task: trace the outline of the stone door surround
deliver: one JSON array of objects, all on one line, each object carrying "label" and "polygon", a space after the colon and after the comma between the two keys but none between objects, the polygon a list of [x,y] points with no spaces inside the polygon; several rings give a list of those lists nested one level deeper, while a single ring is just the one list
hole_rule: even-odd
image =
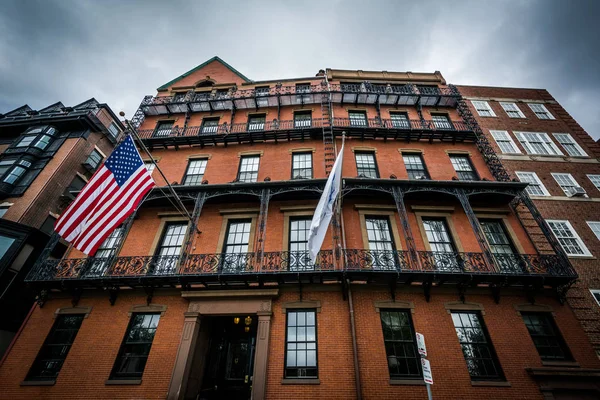
[{"label": "stone door surround", "polygon": [[203,316],[218,316],[254,314],[258,317],[257,339],[255,350],[254,371],[252,389],[252,398],[257,400],[266,398],[266,383],[267,361],[270,327],[272,311],[272,299],[278,295],[278,289],[244,289],[242,290],[218,290],[182,291],[182,297],[189,300],[188,311],[183,314],[185,319],[180,343],[169,389],[167,399],[172,400],[184,399],[193,358],[193,354],[197,344],[201,321]]}]

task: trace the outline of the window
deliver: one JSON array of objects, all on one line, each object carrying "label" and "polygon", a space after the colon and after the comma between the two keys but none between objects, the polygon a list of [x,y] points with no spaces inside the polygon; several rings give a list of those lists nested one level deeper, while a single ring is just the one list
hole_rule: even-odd
[{"label": "window", "polygon": [[102,155],[98,150],[94,149],[90,154],[86,160],[84,164],[88,165],[94,170],[98,168],[101,163],[103,159]]},{"label": "window", "polygon": [[257,115],[255,116],[249,116],[248,121],[248,131],[260,131],[264,130],[265,126],[266,116],[264,115]]},{"label": "window", "polygon": [[228,224],[221,263],[221,268],[222,272],[230,273],[241,272],[245,271],[248,259],[249,246],[251,226],[251,220],[230,220]]},{"label": "window", "polygon": [[120,132],[120,130],[116,123],[112,121],[108,128],[108,131],[110,135],[114,138],[116,138]]},{"label": "window", "polygon": [[543,104],[535,103],[528,103],[528,104],[530,108],[535,114],[539,119],[546,119],[551,120],[555,118],[552,115]]},{"label": "window", "polygon": [[0,259],[2,259],[9,250],[14,243],[16,239],[8,236],[0,235]]},{"label": "window", "polygon": [[570,189],[572,189],[579,186],[571,174],[567,173],[550,173],[562,189],[567,195],[571,195]]},{"label": "window", "polygon": [[28,374],[26,380],[31,381],[51,381],[56,379],[75,339],[85,315],[59,315],[56,319]]},{"label": "window", "polygon": [[585,152],[573,138],[570,134],[566,133],[554,133],[553,135],[562,146],[566,150],[567,154],[573,157],[585,157],[589,156]]},{"label": "window", "polygon": [[150,161],[144,161],[144,164],[148,172],[152,175],[153,172],[155,168],[155,166],[154,162]]},{"label": "window", "polygon": [[2,218],[6,213],[10,207],[11,206],[0,206],[0,218]]},{"label": "window", "polygon": [[290,271],[298,271],[313,270],[308,254],[308,238],[312,217],[300,217],[298,218],[290,218],[289,225],[289,267]]},{"label": "window", "polygon": [[500,102],[500,103],[507,115],[511,118],[525,118],[525,116],[519,108],[516,103],[510,102]]},{"label": "window", "polygon": [[423,161],[422,155],[418,154],[403,154],[402,156],[408,175],[408,179],[428,179],[430,178]]},{"label": "window", "polygon": [[393,378],[421,378],[420,356],[417,351],[416,338],[412,323],[410,311],[390,310],[381,310],[380,314],[390,377]]},{"label": "window", "polygon": [[503,380],[504,376],[500,366],[494,349],[489,338],[489,336],[479,312],[459,312],[453,311],[451,314],[453,322],[463,353],[467,366],[467,368],[472,380]]},{"label": "window", "polygon": [[536,348],[542,360],[547,361],[571,361],[572,357],[566,344],[555,323],[554,319],[550,313],[521,312],[523,319]]},{"label": "window", "polygon": [[40,227],[40,231],[50,235],[54,232],[54,228],[57,218],[51,215],[48,215]]},{"label": "window", "polygon": [[365,112],[355,111],[349,111],[348,113],[351,127],[366,127],[367,125],[367,119],[366,114]]},{"label": "window", "polygon": [[292,179],[310,179],[313,177],[312,162],[312,152],[308,152],[304,153],[293,153],[292,158]]},{"label": "window", "polygon": [[[599,191],[600,189],[600,175],[598,175],[588,174],[587,176],[588,178]],[[0,162],[0,166],[2,163],[3,162]]]},{"label": "window", "polygon": [[547,222],[566,254],[570,256],[590,256],[591,254],[568,220],[547,220]]},{"label": "window", "polygon": [[478,112],[479,116],[486,117],[496,117],[496,115],[492,109],[487,101],[472,101],[472,103],[477,112]]},{"label": "window", "polygon": [[201,129],[201,133],[204,134],[215,134],[218,132],[219,118],[204,118],[202,124]]},{"label": "window", "polygon": [[299,309],[287,311],[287,318],[285,368],[284,374],[285,378],[318,378],[317,338],[316,311],[309,309]]},{"label": "window", "polygon": [[116,254],[121,241],[123,231],[124,227],[120,226],[111,232],[111,233],[98,248],[95,255],[90,269],[86,272],[86,276],[102,276],[108,267],[112,257]]},{"label": "window", "polygon": [[268,86],[264,87],[256,87],[255,90],[256,103],[258,107],[267,107],[268,105],[268,97],[270,90],[271,89]]},{"label": "window", "polygon": [[485,219],[479,220],[479,222],[494,258],[496,264],[499,268],[501,272],[522,272],[522,271],[519,265],[520,258],[511,240],[510,240],[505,227],[501,220]]},{"label": "window", "polygon": [[526,172],[516,171],[515,173],[521,182],[525,182],[529,183],[526,189],[529,195],[534,196],[549,196],[549,193],[535,172]]},{"label": "window", "polygon": [[237,181],[241,182],[256,182],[258,178],[258,172],[259,168],[260,156],[255,155],[253,156],[242,156],[240,160],[240,164],[239,169]]},{"label": "window", "polygon": [[586,221],[586,222],[592,231],[598,239],[599,241],[600,239],[600,222],[592,221]]},{"label": "window", "polygon": [[521,154],[521,152],[518,148],[513,140],[507,131],[490,130],[490,132],[500,149],[502,153],[507,154]]},{"label": "window", "polygon": [[155,264],[151,272],[156,275],[172,273],[176,267],[177,263],[187,231],[187,222],[170,222],[165,225],[160,243],[155,252],[156,258]]},{"label": "window", "polygon": [[377,167],[374,153],[370,152],[355,152],[355,158],[357,167],[358,177],[375,178],[379,178],[379,175]]},{"label": "window", "polygon": [[28,161],[24,160],[20,160],[17,165],[12,168],[8,173],[4,179],[4,182],[10,184],[15,184],[24,175],[27,170],[32,164]]},{"label": "window", "polygon": [[311,91],[311,85],[309,84],[296,84],[296,95],[297,93],[296,100],[299,102],[311,102],[312,100],[312,95],[310,95]]},{"label": "window", "polygon": [[459,180],[475,181],[480,179],[479,178],[472,165],[469,156],[463,155],[450,155],[449,157],[454,168],[457,173]]},{"label": "window", "polygon": [[312,123],[312,118],[310,110],[309,112],[296,112],[294,115],[294,128],[298,129],[299,128],[307,128],[311,127]]},{"label": "window", "polygon": [[592,295],[600,307],[600,290],[596,289],[590,289],[590,291]]},{"label": "window", "polygon": [[365,219],[367,235],[372,265],[373,269],[395,269],[395,265],[394,244],[392,240],[393,236],[391,231],[388,217],[383,217],[367,216]]},{"label": "window", "polygon": [[153,136],[156,137],[166,137],[170,136],[173,128],[174,121],[163,121],[158,123]]},{"label": "window", "polygon": [[16,147],[27,147],[38,137],[36,136],[25,136],[20,139],[21,140],[17,143]]},{"label": "window", "polygon": [[10,168],[15,162],[15,160],[3,160],[1,161],[0,162],[0,177],[4,175]]},{"label": "window", "polygon": [[65,194],[70,197],[74,198],[85,186],[87,182],[82,178],[78,175],[76,175],[73,179],[70,184],[65,191]]},{"label": "window", "polygon": [[516,137],[521,143],[527,152],[528,154],[543,155],[563,155],[562,153],[546,133],[522,132],[514,132]]},{"label": "window", "polygon": [[208,160],[206,159],[197,159],[189,161],[185,175],[183,181],[183,185],[198,185],[202,183],[203,178],[207,164]]},{"label": "window", "polygon": [[391,122],[393,128],[404,129],[410,129],[410,124],[407,113],[390,113]]},{"label": "window", "polygon": [[145,368],[152,344],[160,318],[160,313],[135,313],[132,316],[110,377],[112,379],[126,380],[129,379],[141,379]]},{"label": "window", "polygon": [[34,147],[38,148],[42,150],[46,149],[51,142],[52,142],[53,138],[52,136],[45,134],[44,134],[39,137],[37,141],[35,142]]},{"label": "window", "polygon": [[455,246],[449,233],[449,229],[445,218],[436,218],[428,217],[422,219],[424,229],[430,248],[430,253],[427,260],[424,260],[427,265],[428,262],[433,269],[441,271],[455,271],[460,269],[458,262]]},{"label": "window", "polygon": [[436,129],[443,130],[450,130],[454,129],[447,115],[431,114],[433,124]]}]

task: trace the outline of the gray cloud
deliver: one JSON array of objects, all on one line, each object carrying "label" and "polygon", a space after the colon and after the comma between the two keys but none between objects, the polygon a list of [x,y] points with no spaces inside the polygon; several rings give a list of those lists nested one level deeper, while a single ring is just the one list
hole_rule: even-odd
[{"label": "gray cloud", "polygon": [[116,111],[124,110],[131,117],[144,94],[153,94],[157,87],[217,54],[247,76],[255,80],[314,75],[320,68],[429,71],[440,70],[448,81],[459,84],[547,88],[594,138],[600,137],[600,111],[595,102],[600,86],[600,57],[597,41],[600,29],[595,19],[600,13],[600,2],[579,0],[570,2],[557,0],[440,2],[436,1],[381,1],[368,3],[360,1],[268,2],[264,1],[184,2],[123,1],[5,0],[0,15],[0,111],[6,111],[26,103],[37,109],[61,99],[65,104],[76,104],[92,96],[107,103]]}]

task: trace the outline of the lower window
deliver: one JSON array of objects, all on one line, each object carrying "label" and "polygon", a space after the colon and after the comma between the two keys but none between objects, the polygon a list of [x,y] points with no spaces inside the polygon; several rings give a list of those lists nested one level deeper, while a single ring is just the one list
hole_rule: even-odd
[{"label": "lower window", "polygon": [[130,379],[134,380],[142,377],[158,324],[160,317],[160,313],[137,313],[132,316],[120,350],[111,374],[111,379],[121,379],[125,380]]},{"label": "lower window", "polygon": [[318,378],[317,357],[317,353],[316,310],[306,310],[295,310],[287,312],[286,348],[285,365],[285,369],[284,374],[285,378]]},{"label": "lower window", "polygon": [[572,356],[558,329],[551,314],[547,313],[521,312],[523,319],[536,348],[542,360],[547,361],[572,361]]},{"label": "lower window", "polygon": [[417,351],[416,339],[412,324],[410,311],[382,310],[380,313],[383,333],[388,364],[389,373],[391,378],[412,378],[417,379],[422,377],[420,357]]},{"label": "lower window", "polygon": [[84,315],[60,315],[57,318],[51,330],[34,362],[27,376],[26,380],[40,381],[55,380],[59,373],[73,343],[84,318]]},{"label": "lower window", "polygon": [[479,312],[451,312],[452,318],[458,338],[460,343],[470,376],[472,380],[504,380],[504,376],[487,331],[483,323],[483,320]]}]

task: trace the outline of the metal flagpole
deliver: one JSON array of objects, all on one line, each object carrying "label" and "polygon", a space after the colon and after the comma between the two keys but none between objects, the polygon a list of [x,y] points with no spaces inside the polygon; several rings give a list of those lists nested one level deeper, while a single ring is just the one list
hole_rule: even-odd
[{"label": "metal flagpole", "polygon": [[137,143],[148,156],[155,167],[157,169],[167,185],[170,192],[176,200],[177,204],[176,208],[180,208],[180,212],[186,216],[189,220],[193,222],[192,217],[189,213],[187,209],[167,179],[163,172],[157,164],[149,151],[138,135],[137,131],[131,124],[129,120],[125,120],[129,129],[134,137]]}]

